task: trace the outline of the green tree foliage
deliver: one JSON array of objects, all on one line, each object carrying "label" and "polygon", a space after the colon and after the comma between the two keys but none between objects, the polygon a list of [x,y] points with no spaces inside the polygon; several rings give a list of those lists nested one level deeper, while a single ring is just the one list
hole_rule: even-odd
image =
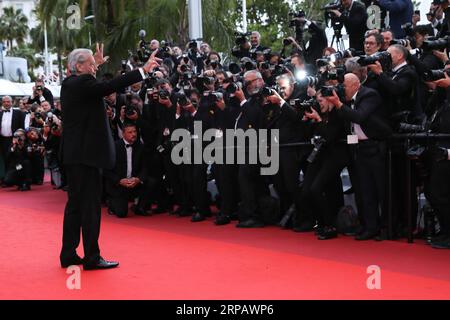
[{"label": "green tree foliage", "polygon": [[18,44],[22,44],[27,36],[29,31],[28,24],[28,18],[24,15],[20,9],[16,10],[12,7],[7,7],[3,9],[3,13],[0,18],[0,40],[6,40],[7,44],[7,47],[10,51],[13,47],[14,39]]}]

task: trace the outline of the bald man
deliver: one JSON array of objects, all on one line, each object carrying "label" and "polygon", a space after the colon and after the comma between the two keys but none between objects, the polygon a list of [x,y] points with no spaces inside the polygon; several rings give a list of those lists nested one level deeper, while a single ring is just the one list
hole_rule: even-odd
[{"label": "bald man", "polygon": [[345,101],[341,101],[335,92],[332,97],[326,99],[334,105],[341,117],[347,120],[348,140],[354,156],[353,161],[354,174],[352,174],[352,182],[355,188],[360,217],[364,229],[356,236],[355,240],[368,240],[377,236],[380,230],[381,224],[380,213],[384,205],[385,185],[386,138],[392,133],[386,121],[379,115],[382,105],[382,99],[375,90],[361,86],[359,78],[354,74],[345,74]]}]

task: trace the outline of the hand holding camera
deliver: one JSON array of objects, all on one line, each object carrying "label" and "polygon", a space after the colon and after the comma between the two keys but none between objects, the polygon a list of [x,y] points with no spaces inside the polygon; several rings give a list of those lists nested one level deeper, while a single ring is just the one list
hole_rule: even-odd
[{"label": "hand holding camera", "polygon": [[311,112],[309,112],[305,111],[304,115],[306,119],[310,119],[314,121],[315,122],[321,122],[322,120],[322,119],[318,113],[314,108],[311,108]]},{"label": "hand holding camera", "polygon": [[340,100],[339,96],[337,95],[336,91],[333,90],[333,94],[330,96],[326,97],[326,100],[332,104],[338,109],[340,109],[343,105],[343,104]]},{"label": "hand holding camera", "polygon": [[367,66],[374,74],[379,75],[384,72],[381,64],[379,61],[377,61],[373,64],[371,64]]}]

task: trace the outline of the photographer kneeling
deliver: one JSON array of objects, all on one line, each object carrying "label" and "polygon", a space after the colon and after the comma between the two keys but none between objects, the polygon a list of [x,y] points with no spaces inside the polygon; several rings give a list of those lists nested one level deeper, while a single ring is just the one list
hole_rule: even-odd
[{"label": "photographer kneeling", "polygon": [[361,86],[359,79],[355,74],[346,74],[344,83],[345,89],[345,101],[341,100],[335,92],[332,97],[326,97],[327,101],[335,106],[340,116],[347,122],[345,127],[348,135],[348,142],[351,146],[356,176],[356,181],[352,181],[355,187],[356,195],[361,201],[360,215],[364,229],[354,239],[359,240],[368,240],[374,238],[380,230],[380,211],[384,207],[385,196],[386,154],[387,148],[385,139],[391,134],[391,130],[387,122],[381,117],[380,112],[382,108],[382,99],[375,90]]},{"label": "photographer kneeling", "polygon": [[125,218],[128,213],[128,201],[132,199],[139,198],[138,203],[133,208],[134,214],[145,216],[150,215],[146,212],[147,200],[149,195],[149,191],[146,183],[147,177],[147,172],[145,163],[146,159],[143,147],[137,139],[137,130],[135,125],[130,123],[125,123],[123,131],[123,139],[116,141],[115,145],[116,153],[116,166],[111,170],[105,170],[107,201],[109,211],[120,218]]},{"label": "photographer kneeling", "polygon": [[4,181],[6,185],[11,186],[16,185],[20,191],[29,191],[31,182],[31,165],[27,148],[26,141],[26,135],[24,129],[18,129],[14,134],[12,141],[12,145],[8,152],[7,157],[7,161],[8,165]]}]

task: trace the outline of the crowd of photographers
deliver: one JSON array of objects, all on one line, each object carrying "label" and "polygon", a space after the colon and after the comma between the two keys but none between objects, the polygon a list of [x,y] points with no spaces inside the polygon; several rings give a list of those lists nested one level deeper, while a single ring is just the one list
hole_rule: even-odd
[{"label": "crowd of photographers", "polygon": [[[237,228],[254,228],[274,223],[299,232],[315,231],[320,240],[336,238],[340,232],[355,236],[355,240],[386,239],[389,225],[393,226],[394,237],[404,237],[408,231],[408,220],[419,221],[418,212],[425,213],[424,234],[435,248],[450,248],[450,139],[438,135],[450,133],[450,112],[448,100],[450,81],[450,62],[447,51],[450,46],[450,13],[447,1],[434,1],[427,16],[429,24],[418,24],[420,13],[414,10],[410,0],[364,1],[341,0],[322,8],[334,31],[333,42],[342,43],[341,29],[346,26],[351,49],[337,51],[330,47],[323,27],[320,23],[308,20],[303,11],[293,14],[291,24],[296,36],[284,39],[282,52],[275,52],[260,43],[260,33],[236,34],[236,45],[231,52],[235,62],[226,63],[206,42],[190,41],[184,50],[165,41],[146,42],[143,30],[137,52],[122,62],[121,73],[137,68],[156,50],[161,63],[144,81],[104,98],[109,124],[116,143],[116,168],[104,172],[104,194],[109,213],[122,217],[127,217],[129,201],[135,199],[132,209],[136,215],[148,215],[166,212],[200,222],[211,216],[210,206],[214,200],[218,210],[214,223],[221,226],[238,219]],[[58,187],[64,187],[64,171],[57,158],[61,128],[60,105],[47,94],[42,83],[37,83],[33,96],[21,101],[20,109],[12,112],[11,125],[5,130],[4,122],[11,107],[11,98],[3,97],[2,126],[2,157],[6,167],[3,183],[28,190],[31,183],[42,183],[45,154],[50,167],[59,171],[51,178]],[[191,132],[193,143],[195,139],[194,125],[195,121],[202,122],[202,130],[216,129],[216,139],[225,139],[223,133],[228,129],[247,131],[257,129],[279,130],[279,172],[274,176],[261,176],[261,164],[174,164],[170,154],[176,143],[170,138],[175,129],[184,128]],[[356,219],[350,210],[342,210],[344,199],[341,174],[346,167],[350,177],[358,214]],[[381,23],[378,29],[367,29],[368,10],[375,7],[381,11]],[[212,200],[208,185],[215,180],[219,196]],[[427,197],[427,207],[419,211],[418,200],[422,191]],[[271,184],[277,195],[277,201],[272,197]],[[104,79],[111,79],[115,75],[105,74]],[[388,218],[389,207],[393,214]]]}]

